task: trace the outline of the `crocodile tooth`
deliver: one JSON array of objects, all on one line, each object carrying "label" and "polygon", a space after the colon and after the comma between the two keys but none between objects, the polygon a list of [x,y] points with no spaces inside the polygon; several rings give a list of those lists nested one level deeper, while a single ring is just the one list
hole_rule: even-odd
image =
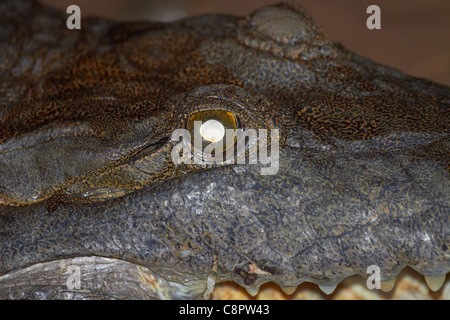
[{"label": "crocodile tooth", "polygon": [[390,292],[393,288],[395,284],[396,279],[394,277],[394,279],[386,281],[381,281],[380,284],[380,289],[384,292]]},{"label": "crocodile tooth", "polygon": [[434,276],[429,276],[425,275],[425,280],[428,285],[432,291],[437,291],[441,288],[445,281],[446,277],[445,273],[444,275]]},{"label": "crocodile tooth", "polygon": [[298,288],[294,286],[281,286],[281,288],[284,293],[288,295],[292,295],[295,291]]},{"label": "crocodile tooth", "polygon": [[245,287],[245,288],[249,295],[252,295],[250,296],[254,297],[258,294],[259,290],[259,287]]},{"label": "crocodile tooth", "polygon": [[329,295],[333,293],[337,286],[338,285],[319,285],[319,287],[325,294]]}]

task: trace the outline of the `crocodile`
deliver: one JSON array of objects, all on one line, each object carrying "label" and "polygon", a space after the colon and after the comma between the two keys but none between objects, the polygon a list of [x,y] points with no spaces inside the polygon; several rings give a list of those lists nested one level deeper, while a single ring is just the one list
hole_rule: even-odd
[{"label": "crocodile", "polygon": [[[303,282],[312,282],[329,294],[343,279],[358,274],[366,277],[369,268],[378,268],[381,289],[390,291],[399,272],[407,266],[422,274],[432,290],[440,290],[450,269],[449,177],[449,87],[411,76],[357,55],[329,39],[300,5],[283,3],[266,6],[245,17],[217,14],[190,17],[172,22],[117,22],[99,18],[83,19],[80,31],[66,28],[67,14],[27,0],[6,0],[0,6],[0,299],[187,299],[208,298],[217,282],[233,281],[255,295],[262,284],[273,281],[289,293]],[[173,154],[180,142],[172,137],[177,129],[191,130],[193,119],[205,122],[212,120],[245,133],[251,129],[269,132],[266,141],[260,135],[255,146],[249,136],[240,155],[245,161],[192,161],[205,151],[185,141],[187,160],[177,164]],[[259,158],[250,162],[250,155],[265,142],[278,157],[277,169],[270,174],[261,174],[269,165]],[[237,138],[225,146],[234,151]]]}]

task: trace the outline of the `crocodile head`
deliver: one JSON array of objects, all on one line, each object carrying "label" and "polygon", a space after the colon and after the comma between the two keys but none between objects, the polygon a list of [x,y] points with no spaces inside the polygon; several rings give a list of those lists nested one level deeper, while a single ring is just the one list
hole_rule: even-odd
[{"label": "crocodile head", "polygon": [[[216,282],[233,280],[253,293],[265,282],[275,282],[289,291],[304,281],[312,282],[329,292],[343,279],[354,274],[367,275],[368,268],[378,268],[383,288],[390,287],[397,274],[407,265],[425,275],[432,288],[438,290],[450,268],[449,209],[449,88],[413,77],[362,58],[329,40],[301,7],[285,3],[265,7],[244,18],[221,15],[198,16],[171,23],[116,23],[99,19],[87,19],[79,32],[66,29],[66,16],[28,1],[5,1],[0,6],[0,13],[8,27],[1,27],[0,154],[0,297],[87,298],[207,298]],[[173,134],[180,128],[195,133],[194,120],[213,120],[226,128],[256,133],[243,141],[235,137],[224,145],[235,152],[229,161],[205,162],[204,140],[200,146]],[[267,142],[270,163],[262,159],[263,142]],[[182,143],[186,162],[174,161]]]}]

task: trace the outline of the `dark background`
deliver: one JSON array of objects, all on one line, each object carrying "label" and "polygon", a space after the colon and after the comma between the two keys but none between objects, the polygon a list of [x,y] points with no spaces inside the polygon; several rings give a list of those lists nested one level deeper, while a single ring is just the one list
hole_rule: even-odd
[{"label": "dark background", "polygon": [[[349,49],[374,61],[394,67],[411,75],[425,78],[450,86],[450,0],[293,0],[304,6],[331,39],[342,44]],[[146,20],[169,21],[183,17],[209,13],[223,13],[244,16],[261,7],[278,2],[277,0],[148,0],[40,0],[43,2],[65,10],[69,4],[76,4],[81,7],[82,18],[92,15],[106,17],[117,20]],[[369,17],[365,9],[372,4],[378,5],[381,9],[381,30],[367,30],[365,20]]]}]

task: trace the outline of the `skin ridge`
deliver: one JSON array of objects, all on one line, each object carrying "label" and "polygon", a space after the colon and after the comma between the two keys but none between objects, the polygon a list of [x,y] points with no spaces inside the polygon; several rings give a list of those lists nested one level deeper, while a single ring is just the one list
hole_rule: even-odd
[{"label": "skin ridge", "polygon": [[[365,274],[369,265],[379,265],[383,280],[391,280],[407,265],[425,275],[438,276],[450,272],[449,187],[449,87],[418,79],[360,57],[329,40],[300,5],[278,4],[257,10],[246,18],[210,14],[169,23],[120,23],[99,19],[86,20],[82,30],[71,32],[65,26],[66,15],[26,0],[1,2],[0,16],[5,17],[1,30],[0,71],[0,256],[0,275],[7,275],[38,263],[83,257],[102,257],[122,260],[148,269],[164,286],[167,298],[199,298],[209,291],[207,283],[232,280],[249,289],[270,281],[293,287],[306,280],[331,287],[352,274]],[[175,143],[166,138],[177,128],[184,128],[192,115],[205,110],[222,110],[234,113],[248,129],[280,129],[280,164],[276,176],[261,176],[262,164],[198,166],[190,164],[175,167],[169,156]],[[0,276],[0,298],[7,292]],[[157,141],[157,148],[144,149]]]}]

